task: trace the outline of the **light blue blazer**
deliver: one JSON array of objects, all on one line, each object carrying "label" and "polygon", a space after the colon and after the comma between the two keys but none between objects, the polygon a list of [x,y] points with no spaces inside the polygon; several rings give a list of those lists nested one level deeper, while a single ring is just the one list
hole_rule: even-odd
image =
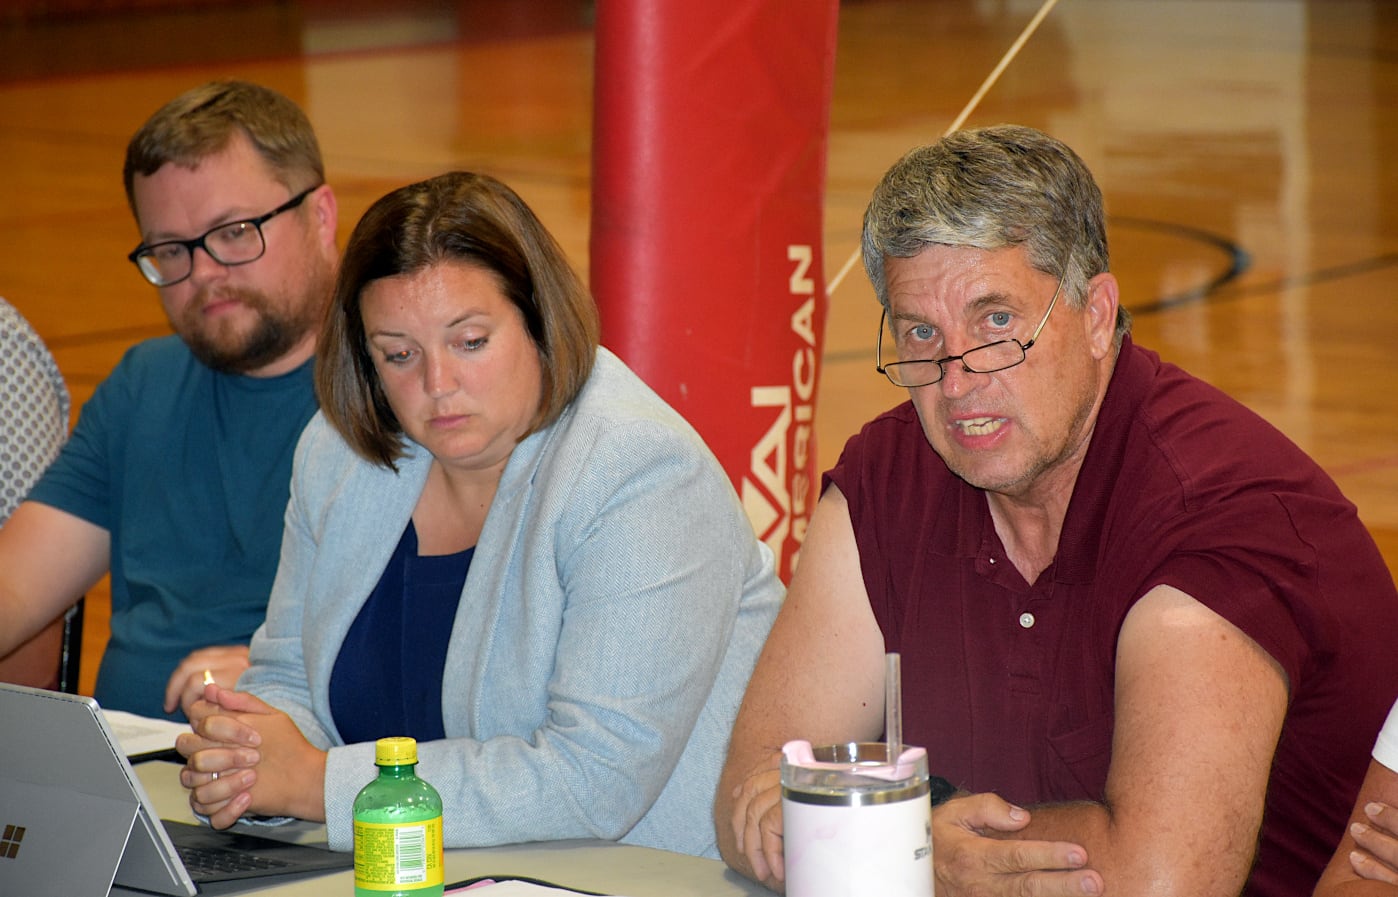
[{"label": "light blue blazer", "polygon": [[[732,724],[756,659],[784,594],[769,550],[756,539],[727,476],[695,430],[604,348],[581,394],[554,424],[522,441],[511,455],[482,531],[458,609],[445,665],[442,708],[447,739],[419,745],[419,773],[444,796],[446,846],[460,847],[575,838],[610,839],[697,855],[717,856],[711,807]],[[291,715],[312,743],[328,750],[324,808],[331,847],[352,848],[351,805],[358,790],[375,775],[372,744],[342,745],[328,706],[328,682],[343,638],[384,569],[422,491],[432,456],[415,444],[396,472],[362,461],[318,414],[308,426],[297,448],[280,563],[265,622],[251,641],[251,666],[239,683]]]}]

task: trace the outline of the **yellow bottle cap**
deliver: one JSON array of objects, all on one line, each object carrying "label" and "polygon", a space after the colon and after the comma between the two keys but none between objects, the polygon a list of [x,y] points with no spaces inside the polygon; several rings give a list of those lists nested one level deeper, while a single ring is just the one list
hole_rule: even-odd
[{"label": "yellow bottle cap", "polygon": [[376,740],[376,756],[375,763],[379,766],[393,766],[417,763],[417,751],[416,740],[411,737],[387,737]]}]

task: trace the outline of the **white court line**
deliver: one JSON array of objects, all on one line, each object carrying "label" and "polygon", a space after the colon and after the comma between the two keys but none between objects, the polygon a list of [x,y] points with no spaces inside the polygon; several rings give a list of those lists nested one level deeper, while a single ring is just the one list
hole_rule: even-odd
[{"label": "white court line", "polygon": [[[1046,0],[986,78],[958,116],[942,135],[945,136],[957,130],[962,126],[1049,13],[1059,0]],[[860,259],[860,248],[856,247],[837,273],[827,284],[825,296],[829,297],[839,287],[852,268]]]}]

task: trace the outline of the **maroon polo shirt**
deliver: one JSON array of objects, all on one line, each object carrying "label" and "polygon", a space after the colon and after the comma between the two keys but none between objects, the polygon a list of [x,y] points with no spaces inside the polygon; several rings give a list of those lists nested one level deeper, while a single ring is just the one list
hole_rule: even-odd
[{"label": "maroon polo shirt", "polygon": [[1377,733],[1398,691],[1398,593],[1382,558],[1351,504],[1322,470],[1274,427],[1224,394],[1126,339],[1068,507],[1056,559],[1030,586],[1009,561],[982,493],[953,476],[929,446],[910,402],[875,418],[849,441],[836,467],[826,475],[848,499],[865,586],[888,649],[902,654],[905,741],[927,747],[932,771],[971,791],[992,791],[1018,804],[1102,799],[1112,751],[1115,647],[1122,621],[1133,603],[1156,585],[1169,584],[1196,598],[1243,630],[1273,656],[1287,674],[1291,701],[1272,773],[1258,859],[1247,893],[1267,897],[1307,897],[1342,833]]}]

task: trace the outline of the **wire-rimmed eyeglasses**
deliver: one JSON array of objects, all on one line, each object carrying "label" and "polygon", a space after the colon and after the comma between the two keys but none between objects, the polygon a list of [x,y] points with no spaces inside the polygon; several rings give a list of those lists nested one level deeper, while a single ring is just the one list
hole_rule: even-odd
[{"label": "wire-rimmed eyeglasses", "polygon": [[1028,350],[1034,346],[1059,298],[1068,269],[1065,264],[1064,273],[1060,278],[1055,292],[1043,317],[1027,342],[1021,343],[1016,339],[1001,340],[978,346],[959,355],[951,355],[938,359],[916,359],[892,362],[886,365],[882,361],[882,346],[888,311],[886,306],[881,316],[879,334],[876,346],[876,370],[885,375],[895,386],[911,388],[935,384],[945,376],[945,364],[959,361],[967,373],[991,373],[1014,367],[1024,361]]},{"label": "wire-rimmed eyeglasses", "polygon": [[141,244],[127,256],[135,264],[150,283],[158,287],[170,286],[189,278],[193,269],[193,251],[201,247],[214,261],[226,266],[247,264],[261,258],[267,249],[261,226],[276,216],[300,205],[308,195],[322,185],[318,184],[297,194],[271,211],[261,216],[220,224],[195,239],[164,241],[149,245]]}]

